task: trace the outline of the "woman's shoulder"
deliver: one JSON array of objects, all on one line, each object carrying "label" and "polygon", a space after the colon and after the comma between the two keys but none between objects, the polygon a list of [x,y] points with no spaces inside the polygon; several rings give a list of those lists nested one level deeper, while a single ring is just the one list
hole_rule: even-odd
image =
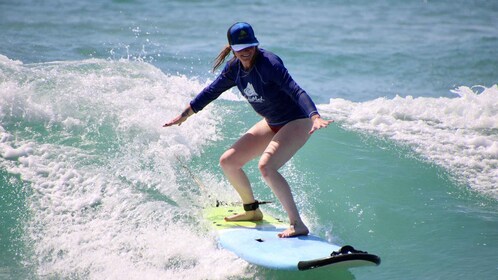
[{"label": "woman's shoulder", "polygon": [[238,68],[240,67],[239,63],[240,64],[238,60],[234,59],[229,59],[231,60],[227,61],[221,73],[222,75],[227,77],[232,76],[236,73],[238,72]]},{"label": "woman's shoulder", "polygon": [[226,69],[238,67],[239,65],[239,61],[236,59],[233,58],[231,59],[230,60],[226,62],[225,67]]},{"label": "woman's shoulder", "polygon": [[284,67],[283,62],[279,56],[272,52],[264,49],[259,49],[261,59],[260,59],[262,63],[270,66],[270,65],[274,67]]}]

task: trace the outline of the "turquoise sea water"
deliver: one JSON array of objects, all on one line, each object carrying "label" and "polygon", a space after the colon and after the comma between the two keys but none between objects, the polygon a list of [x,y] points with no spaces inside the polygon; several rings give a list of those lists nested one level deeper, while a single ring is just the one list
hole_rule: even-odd
[{"label": "turquoise sea water", "polygon": [[[498,32],[497,1],[324,1],[167,1],[20,1],[0,1],[0,189],[0,279],[437,279],[495,279],[498,274]],[[235,20],[251,22],[262,47],[279,54],[296,81],[312,96],[324,117],[336,120],[328,129],[318,131],[282,171],[291,184],[301,212],[313,232],[336,243],[348,244],[381,256],[382,265],[348,271],[287,272],[267,270],[247,264],[216,245],[215,235],[202,219],[201,209],[215,200],[237,201],[237,196],[221,174],[217,157],[259,118],[233,89],[180,127],[162,128],[162,124],[180,112],[191,98],[216,76],[209,71],[212,62],[226,41],[226,30]],[[259,200],[276,200],[251,163],[246,169]],[[285,218],[279,203],[263,206],[263,210]],[[178,158],[203,182],[200,188]]]}]

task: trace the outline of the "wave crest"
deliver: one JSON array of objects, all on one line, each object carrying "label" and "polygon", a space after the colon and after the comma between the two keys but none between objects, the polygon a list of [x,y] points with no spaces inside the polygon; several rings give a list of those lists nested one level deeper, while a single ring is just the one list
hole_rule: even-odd
[{"label": "wave crest", "polygon": [[487,88],[480,86],[471,87],[461,86],[451,91],[459,96],[455,98],[402,97],[398,96],[392,99],[380,98],[366,102],[357,103],[341,99],[331,99],[329,104],[321,105],[320,109],[328,116],[342,123],[348,128],[376,134],[410,146],[418,153],[427,159],[446,168],[473,189],[493,196],[498,199],[498,141],[498,85]]}]

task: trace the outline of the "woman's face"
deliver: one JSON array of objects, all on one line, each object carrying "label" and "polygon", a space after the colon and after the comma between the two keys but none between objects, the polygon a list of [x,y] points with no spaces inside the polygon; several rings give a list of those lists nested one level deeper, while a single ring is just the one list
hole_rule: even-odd
[{"label": "woman's face", "polygon": [[251,68],[253,59],[256,53],[256,47],[249,47],[237,52],[234,52],[236,57],[240,60],[244,68],[247,69]]}]

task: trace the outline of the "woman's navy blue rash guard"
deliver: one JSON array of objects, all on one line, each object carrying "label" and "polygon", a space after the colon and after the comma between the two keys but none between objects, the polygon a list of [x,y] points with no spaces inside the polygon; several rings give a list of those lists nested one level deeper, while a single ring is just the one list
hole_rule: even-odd
[{"label": "woman's navy blue rash guard", "polygon": [[248,72],[244,71],[241,63],[237,60],[231,60],[225,66],[222,72],[213,83],[208,86],[195,97],[189,104],[195,113],[201,110],[212,101],[219,97],[225,91],[236,86],[258,114],[262,115],[270,125],[274,126],[283,125],[293,120],[303,118],[308,118],[318,113],[317,108],[309,96],[292,78],[283,64],[282,60],[276,55],[263,49],[259,49],[253,67]]}]

